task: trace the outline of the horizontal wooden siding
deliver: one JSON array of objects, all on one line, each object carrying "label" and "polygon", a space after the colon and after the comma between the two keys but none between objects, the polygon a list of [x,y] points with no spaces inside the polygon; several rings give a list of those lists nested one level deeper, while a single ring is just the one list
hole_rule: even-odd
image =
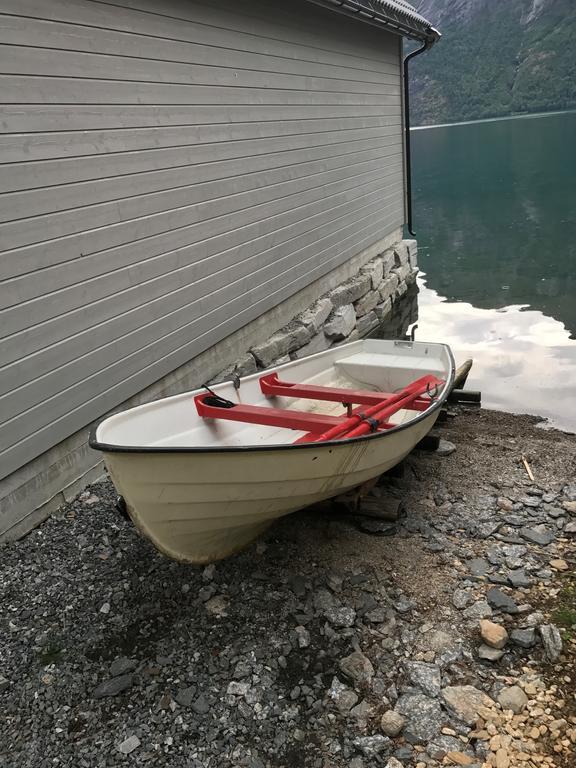
[{"label": "horizontal wooden siding", "polygon": [[394,36],[338,17],[300,0],[282,6],[265,2],[161,0],[0,0],[0,201],[0,478],[5,476],[397,228],[403,222],[403,174],[399,42]]}]

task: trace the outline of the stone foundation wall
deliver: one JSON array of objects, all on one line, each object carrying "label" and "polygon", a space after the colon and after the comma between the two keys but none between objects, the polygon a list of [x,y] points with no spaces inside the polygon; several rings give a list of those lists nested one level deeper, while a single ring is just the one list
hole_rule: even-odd
[{"label": "stone foundation wall", "polygon": [[[211,380],[211,385],[235,376],[245,376],[270,367],[326,350],[335,345],[353,341],[370,335],[380,329],[403,324],[394,323],[400,318],[402,322],[407,314],[397,308],[417,278],[417,240],[402,240],[373,258],[344,283],[327,292],[285,326],[263,342],[255,345]],[[410,302],[410,316],[414,304]]]}]

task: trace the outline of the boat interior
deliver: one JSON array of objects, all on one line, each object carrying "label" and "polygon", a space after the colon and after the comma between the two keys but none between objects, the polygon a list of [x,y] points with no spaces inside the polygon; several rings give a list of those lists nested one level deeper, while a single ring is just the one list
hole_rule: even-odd
[{"label": "boat interior", "polygon": [[[162,399],[113,415],[101,423],[96,430],[96,442],[111,446],[169,449],[174,448],[213,448],[291,444],[317,440],[311,434],[324,435],[331,429],[331,421],[344,421],[360,411],[363,417],[371,400],[366,398],[353,408],[354,399],[328,399],[319,389],[320,399],[308,393],[307,387],[384,393],[387,398],[396,397],[397,409],[388,408],[385,423],[377,428],[388,429],[416,418],[438,397],[442,397],[453,372],[453,362],[449,349],[445,345],[420,342],[361,340],[243,378],[238,389],[232,381]],[[279,381],[301,385],[305,396],[266,395],[261,379],[268,378],[275,372]],[[313,430],[289,419],[293,413],[309,414]],[[402,400],[402,392],[415,382],[420,382],[419,395]],[[202,410],[204,398],[207,403],[230,403],[222,407]],[[262,410],[273,409],[276,418]],[[264,423],[270,419],[279,423]]]}]

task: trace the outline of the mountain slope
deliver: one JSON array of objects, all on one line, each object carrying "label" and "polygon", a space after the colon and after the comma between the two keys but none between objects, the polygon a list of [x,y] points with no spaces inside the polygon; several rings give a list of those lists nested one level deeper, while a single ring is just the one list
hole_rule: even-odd
[{"label": "mountain slope", "polygon": [[434,49],[412,62],[412,112],[414,125],[466,120],[522,113],[576,108],[576,3],[571,0],[431,0],[421,0],[415,4],[420,12],[439,28],[443,36]]}]

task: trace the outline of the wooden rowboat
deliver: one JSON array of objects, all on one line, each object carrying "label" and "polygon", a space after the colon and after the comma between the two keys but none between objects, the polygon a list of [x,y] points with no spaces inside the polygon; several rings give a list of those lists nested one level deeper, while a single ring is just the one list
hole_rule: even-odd
[{"label": "wooden rowboat", "polygon": [[90,445],[103,453],[110,475],[135,525],[165,555],[184,562],[205,563],[226,557],[246,546],[277,518],[360,485],[400,462],[431,429],[454,381],[454,360],[448,346],[422,342],[363,340],[335,348],[240,380],[170,397],[110,416],[100,423],[91,436]]}]

